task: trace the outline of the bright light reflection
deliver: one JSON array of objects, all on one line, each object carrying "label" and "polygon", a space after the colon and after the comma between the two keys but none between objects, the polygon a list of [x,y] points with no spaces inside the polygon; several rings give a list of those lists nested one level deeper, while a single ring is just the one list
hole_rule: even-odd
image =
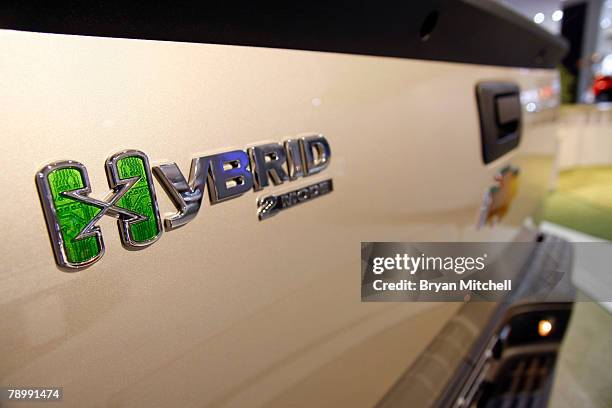
[{"label": "bright light reflection", "polygon": [[535,23],[540,24],[545,20],[545,16],[543,13],[539,12],[534,15],[533,20]]}]

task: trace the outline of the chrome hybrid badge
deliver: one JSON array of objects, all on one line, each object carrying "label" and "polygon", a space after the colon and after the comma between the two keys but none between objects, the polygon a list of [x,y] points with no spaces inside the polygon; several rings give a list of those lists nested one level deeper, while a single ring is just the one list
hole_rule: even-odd
[{"label": "chrome hybrid badge", "polygon": [[[54,162],[42,168],[36,175],[36,181],[56,261],[61,268],[77,269],[91,265],[102,257],[105,249],[101,228],[95,224],[105,215],[117,218],[121,242],[128,249],[139,249],[149,246],[159,239],[163,231],[148,159],[144,153],[134,150],[126,150],[107,158],[105,169],[111,192],[102,200],[90,197],[91,187],[85,166],[75,161]],[[190,222],[198,214],[207,186],[210,203],[215,204],[238,197],[250,190],[259,191],[271,184],[277,185],[323,171],[329,164],[331,151],[327,140],[321,134],[277,143],[271,143],[217,154],[193,158],[188,180],[175,163],[165,163],[153,167],[153,173],[176,208],[176,212],[164,219],[165,230],[173,230]],[[330,192],[333,186],[330,179],[291,192],[258,200],[260,220],[270,217],[281,210]]]},{"label": "chrome hybrid badge", "polygon": [[329,165],[331,154],[329,144],[323,135],[316,135],[293,140],[288,140],[283,143],[273,143],[260,145],[248,148],[247,151],[237,150],[193,159],[188,181],[175,163],[162,164],[153,168],[154,174],[176,207],[177,212],[164,220],[166,230],[171,230],[186,224],[196,216],[202,203],[204,189],[207,183],[210,202],[213,205],[239,196],[251,189],[258,192],[271,183],[278,185],[290,180],[318,173]]}]

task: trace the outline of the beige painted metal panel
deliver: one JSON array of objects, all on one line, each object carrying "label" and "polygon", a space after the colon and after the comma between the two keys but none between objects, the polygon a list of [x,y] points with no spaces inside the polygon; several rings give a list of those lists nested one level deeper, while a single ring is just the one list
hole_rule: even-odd
[{"label": "beige painted metal panel", "polygon": [[[487,166],[482,165],[474,86],[480,80],[515,80],[524,88],[550,85],[556,77],[553,72],[310,52],[213,45],[110,39],[0,31],[0,130],[3,152],[0,188],[7,194],[0,212],[2,233],[0,281],[0,384],[19,386],[63,385],[65,406],[233,406],[298,403],[310,406],[372,406],[427,345],[458,307],[454,304],[361,304],[359,295],[360,241],[453,240],[510,240],[545,190],[552,153],[514,152]],[[37,169],[58,159],[76,159],[88,167],[94,197],[102,197],[108,190],[102,164],[108,156],[127,147],[144,151],[153,164],[175,160],[185,173],[193,156],[311,133],[324,133],[332,148],[331,166],[323,173],[213,206],[206,203],[195,220],[176,231],[165,232],[160,241],[144,251],[130,252],[121,247],[114,220],[105,216],[101,223],[107,254],[95,265],[81,272],[64,273],[55,266],[34,181]],[[498,169],[509,163],[523,163],[534,175],[523,173],[524,187],[506,223],[476,231],[480,201]],[[256,219],[256,198],[274,191],[282,191],[333,177],[335,192],[261,222]],[[173,206],[157,184],[161,212],[173,212]],[[536,128],[550,123],[527,122],[524,138],[537,134]]]}]

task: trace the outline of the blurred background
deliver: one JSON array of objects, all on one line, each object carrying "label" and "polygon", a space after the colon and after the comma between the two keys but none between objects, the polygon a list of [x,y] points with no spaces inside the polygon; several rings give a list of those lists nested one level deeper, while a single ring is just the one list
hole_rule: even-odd
[{"label": "blurred background", "polygon": [[504,0],[504,3],[530,19],[537,24],[554,34],[563,36],[569,44],[569,51],[559,67],[561,75],[561,95],[563,103],[587,103],[612,101],[612,0]]},{"label": "blurred background", "polygon": [[564,38],[568,45],[568,52],[558,67],[559,79],[556,83],[521,90],[521,98],[527,123],[538,115],[530,114],[552,110],[557,117],[557,130],[547,133],[547,142],[537,146],[524,146],[528,149],[545,151],[555,157],[554,169],[549,186],[549,193],[539,219],[586,235],[594,239],[612,240],[612,0],[502,0],[505,4],[553,34]]},{"label": "blurred background", "polygon": [[[570,47],[559,68],[559,82],[550,89],[544,87],[522,90],[521,96],[527,120],[530,113],[548,109],[546,96],[551,95],[550,104],[562,103],[557,111],[558,127],[546,149],[555,149],[555,164],[550,186],[539,220],[544,227],[573,241],[612,241],[612,0],[502,0],[509,6],[552,33],[564,37]],[[612,285],[610,277],[595,273],[588,260],[578,254],[574,273],[578,289],[596,302],[576,302],[574,315],[559,357],[558,368],[550,404],[555,407],[608,407],[612,398],[612,375],[609,368],[612,364],[609,346],[612,342],[612,304],[597,293]]]}]

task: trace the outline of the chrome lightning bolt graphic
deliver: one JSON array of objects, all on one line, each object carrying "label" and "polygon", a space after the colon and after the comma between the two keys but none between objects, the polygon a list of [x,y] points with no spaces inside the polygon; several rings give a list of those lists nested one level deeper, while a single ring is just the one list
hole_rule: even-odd
[{"label": "chrome lightning bolt graphic", "polygon": [[91,187],[87,187],[75,190],[60,193],[77,201],[82,202],[100,208],[100,210],[82,230],[78,234],[75,239],[82,239],[94,235],[93,226],[106,214],[115,218],[124,220],[132,223],[147,220],[147,217],[126,209],[116,206],[116,202],[139,181],[140,177],[133,177],[122,181],[116,185],[116,189],[111,192],[104,200],[100,200],[87,196],[91,191]]}]

